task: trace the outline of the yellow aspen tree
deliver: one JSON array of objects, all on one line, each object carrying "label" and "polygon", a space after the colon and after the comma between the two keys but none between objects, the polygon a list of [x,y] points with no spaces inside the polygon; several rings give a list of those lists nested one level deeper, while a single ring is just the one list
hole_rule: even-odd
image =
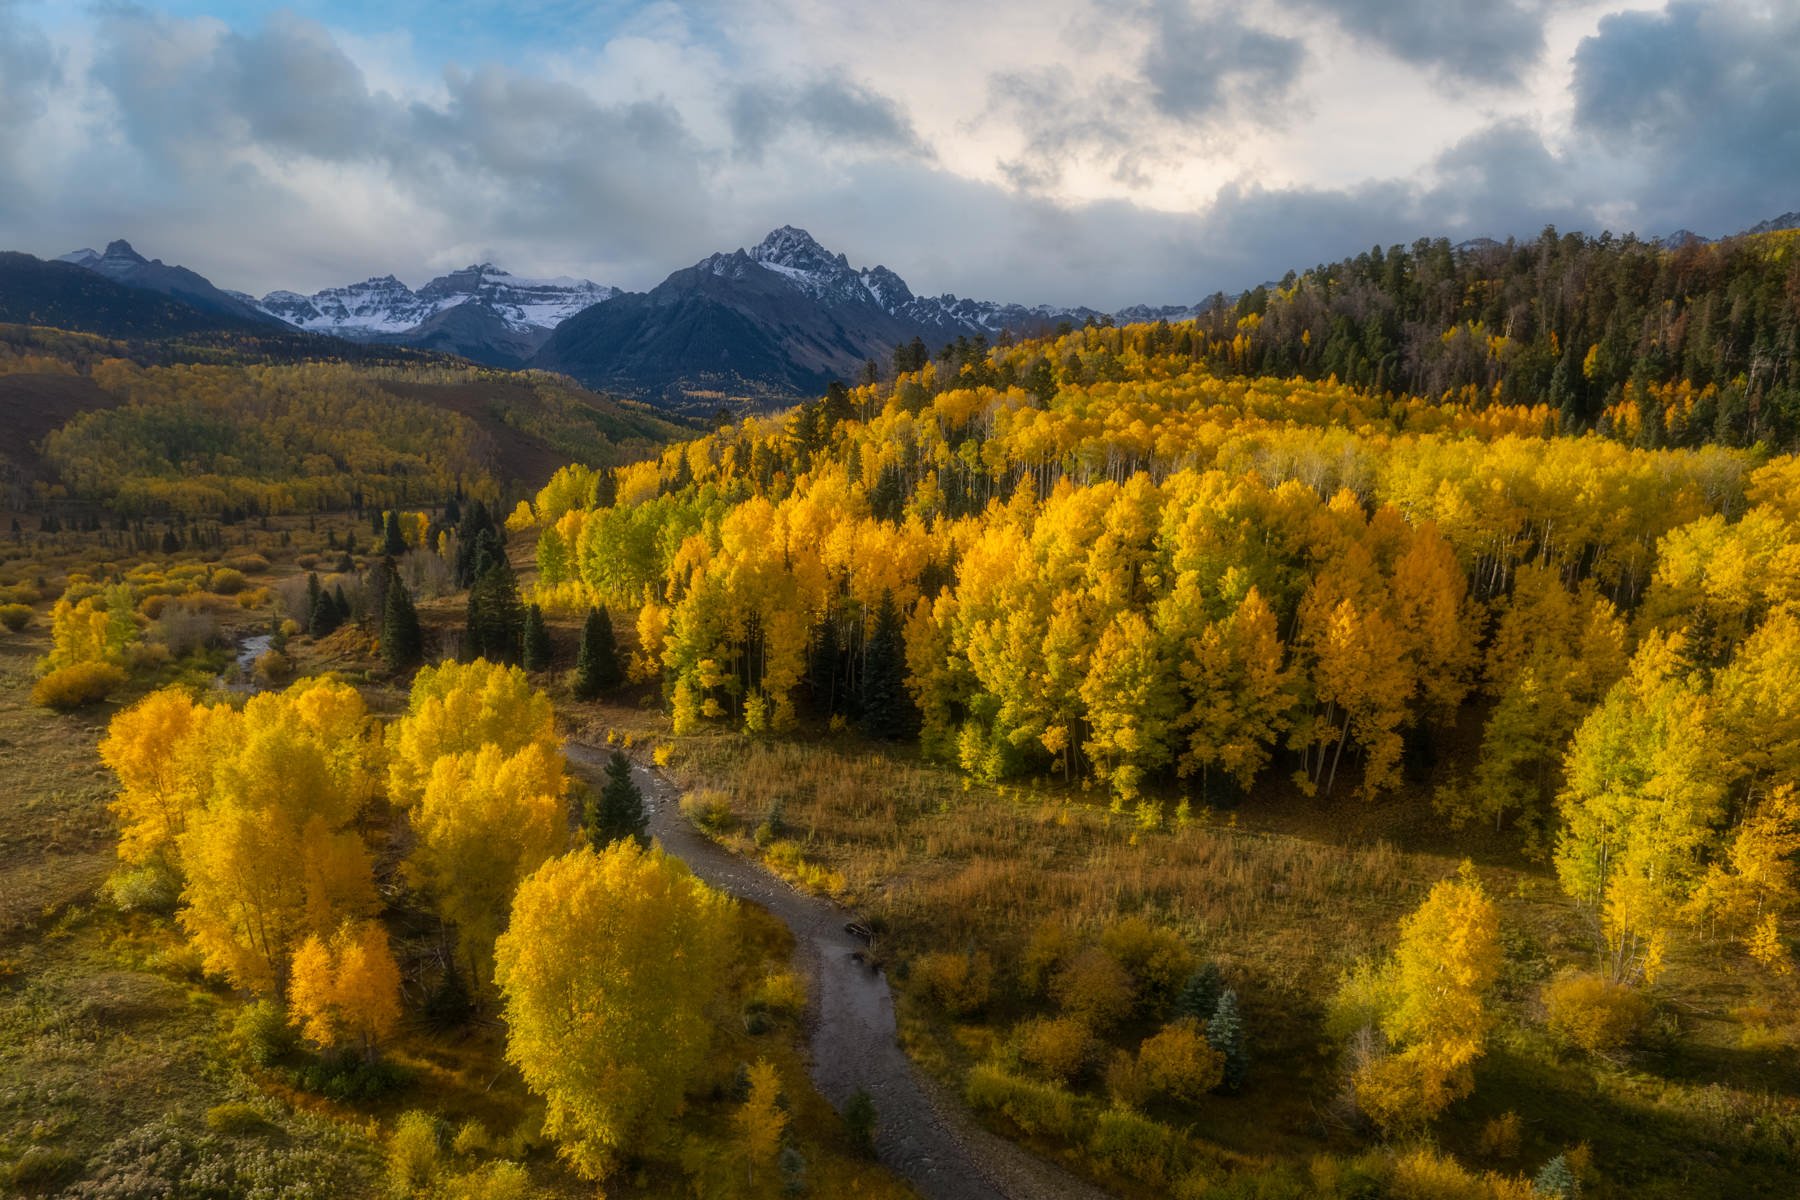
[{"label": "yellow aspen tree", "polygon": [[1120,803],[1136,799],[1147,776],[1170,761],[1173,727],[1180,711],[1174,671],[1161,638],[1141,614],[1127,611],[1114,619],[1101,634],[1080,692],[1092,733],[1084,746],[1099,776],[1108,782]]},{"label": "yellow aspen tree", "polygon": [[547,1105],[545,1128],[575,1168],[588,1178],[604,1178],[635,1148],[657,1136],[681,1107],[686,1092],[707,1054],[712,1028],[706,1012],[724,981],[733,935],[733,902],[698,881],[679,860],[625,838],[600,851],[585,847],[548,862],[521,884],[513,900],[510,923],[495,945],[495,979],[504,1001],[508,1058]]},{"label": "yellow aspen tree", "polygon": [[495,745],[439,758],[433,766],[420,801],[408,813],[418,840],[405,868],[410,879],[431,897],[439,915],[456,928],[460,950],[478,989],[491,979],[493,944],[502,927],[518,884],[569,843],[567,782],[562,754],[534,742],[509,755]]},{"label": "yellow aspen tree", "polygon": [[391,800],[406,807],[419,801],[435,763],[442,757],[473,751],[491,743],[509,755],[533,743],[559,752],[551,702],[545,693],[533,687],[523,670],[479,659],[468,664],[448,663],[419,670],[412,685],[407,712],[389,730],[390,763],[387,782]]},{"label": "yellow aspen tree", "polygon": [[347,922],[326,940],[312,933],[294,954],[290,972],[289,1011],[291,1022],[310,1040],[326,1048],[354,1046],[372,1061],[380,1042],[391,1034],[401,1016],[400,973],[392,954],[386,931],[374,920]]},{"label": "yellow aspen tree", "polygon": [[744,1103],[733,1117],[733,1124],[746,1165],[747,1182],[754,1186],[757,1172],[770,1170],[776,1162],[788,1122],[788,1116],[780,1106],[780,1081],[777,1069],[765,1059],[759,1059],[748,1069],[749,1093]]},{"label": "yellow aspen tree", "polygon": [[111,807],[121,826],[120,859],[138,865],[158,859],[178,868],[177,842],[186,829],[189,816],[205,804],[211,791],[214,765],[229,752],[242,720],[230,706],[197,704],[182,688],[163,688],[114,716],[99,747],[100,757],[119,779],[120,790]]}]

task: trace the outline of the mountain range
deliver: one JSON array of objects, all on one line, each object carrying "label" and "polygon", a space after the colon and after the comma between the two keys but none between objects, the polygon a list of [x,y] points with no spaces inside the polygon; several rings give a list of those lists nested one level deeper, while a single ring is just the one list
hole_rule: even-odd
[{"label": "mountain range", "polygon": [[[897,346],[919,340],[930,351],[961,337],[1039,334],[1063,322],[1184,320],[1198,314],[1200,305],[1136,306],[1110,313],[1087,307],[1031,306],[916,293],[887,266],[857,267],[794,226],[781,226],[752,248],[716,253],[675,272],[647,292],[629,292],[581,278],[521,278],[485,262],[434,278],[415,291],[391,274],[312,293],[276,290],[258,298],[217,287],[194,271],[145,258],[120,239],[101,252],[79,249],[50,264],[16,253],[0,261],[0,319],[126,336],[192,332],[198,329],[315,334],[371,345],[444,352],[502,368],[538,368],[565,373],[584,384],[681,408],[710,410],[726,400],[772,405],[820,391],[833,380],[855,378],[868,360],[886,365]],[[1800,226],[1800,213],[1788,213],[1745,232],[1760,233]],[[160,296],[161,306],[132,311],[131,292]],[[1673,246],[1706,240],[1684,231],[1658,241]],[[1475,238],[1456,248],[1465,253],[1499,244]],[[103,276],[116,290],[81,281]]]}]

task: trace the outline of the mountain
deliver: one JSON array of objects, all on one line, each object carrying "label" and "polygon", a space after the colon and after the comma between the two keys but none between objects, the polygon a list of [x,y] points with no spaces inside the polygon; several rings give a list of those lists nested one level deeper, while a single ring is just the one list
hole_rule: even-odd
[{"label": "mountain", "polygon": [[[1106,315],[1092,309],[1004,304],[943,296],[916,296],[900,276],[884,266],[853,268],[843,254],[832,254],[802,229],[783,225],[753,248],[715,254],[671,275],[650,292],[618,295],[564,320],[532,361],[533,366],[564,372],[593,386],[705,405],[727,397],[770,402],[819,391],[832,380],[854,378],[869,359],[887,365],[896,346],[919,339],[931,350],[960,337],[1042,333],[1066,321],[1077,325]],[[1119,314],[1132,320],[1181,319],[1195,315],[1192,307],[1139,308]]]},{"label": "mountain", "polygon": [[324,333],[355,341],[399,345],[458,354],[492,365],[518,366],[535,353],[556,326],[576,312],[619,294],[616,288],[568,277],[541,279],[517,277],[487,262],[470,266],[433,279],[415,292],[391,274],[305,296],[291,291],[272,291],[256,303],[262,312],[306,331]]},{"label": "mountain", "polygon": [[206,278],[184,267],[167,265],[160,260],[148,260],[134,250],[128,241],[119,239],[108,243],[104,254],[85,248],[61,256],[59,261],[90,271],[123,286],[162,294],[201,312],[255,325],[270,326],[276,322],[245,295],[218,289]]},{"label": "mountain", "polygon": [[275,327],[263,313],[242,314],[235,305],[204,308],[163,291],[121,283],[93,269],[65,261],[45,261],[23,253],[0,252],[0,323],[44,326],[127,339],[159,338],[210,332],[266,333]]},{"label": "mountain", "polygon": [[1778,217],[1763,221],[1744,231],[1745,235],[1754,235],[1796,229],[1800,229],[1800,211],[1786,213]]}]

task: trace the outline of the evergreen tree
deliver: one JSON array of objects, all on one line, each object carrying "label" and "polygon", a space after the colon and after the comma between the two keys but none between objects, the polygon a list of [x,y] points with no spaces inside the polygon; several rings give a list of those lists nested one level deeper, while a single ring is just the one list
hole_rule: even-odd
[{"label": "evergreen tree", "polygon": [[521,635],[521,664],[527,672],[545,671],[550,665],[552,651],[550,638],[539,604],[533,603],[526,608]]},{"label": "evergreen tree", "polygon": [[1237,1092],[1242,1088],[1247,1072],[1248,1058],[1235,992],[1226,987],[1220,994],[1213,1014],[1207,1023],[1205,1034],[1207,1043],[1225,1058],[1222,1087],[1226,1092]]},{"label": "evergreen tree", "polygon": [[390,672],[399,672],[417,664],[422,658],[422,635],[416,609],[402,580],[390,571],[384,573],[386,580],[380,647],[384,663]]},{"label": "evergreen tree", "polygon": [[648,845],[647,820],[641,794],[631,776],[631,762],[622,751],[614,751],[605,768],[606,779],[598,798],[590,802],[586,816],[587,831],[591,843],[597,848],[603,848],[621,839],[630,838],[641,844]]},{"label": "evergreen tree", "polygon": [[1175,1016],[1198,1021],[1207,1021],[1214,1015],[1224,988],[1221,974],[1216,964],[1208,961],[1192,972],[1185,983],[1175,1003]]},{"label": "evergreen tree", "polygon": [[841,652],[835,616],[829,610],[821,624],[818,636],[815,641],[809,665],[809,682],[813,706],[820,715],[829,716],[836,714],[841,708],[838,692]]},{"label": "evergreen tree", "polygon": [[578,653],[574,691],[578,699],[591,700],[619,685],[623,679],[613,627],[606,609],[590,608],[583,626]]},{"label": "evergreen tree", "polygon": [[904,634],[897,607],[885,591],[877,608],[875,623],[866,645],[860,692],[861,727],[868,737],[891,740],[905,737],[911,730],[913,716],[911,699],[905,687],[906,676]]},{"label": "evergreen tree", "polygon": [[490,562],[471,588],[468,605],[468,648],[471,654],[496,662],[514,663],[519,660],[525,624],[525,611],[514,574],[505,557]]},{"label": "evergreen tree", "polygon": [[352,611],[341,582],[334,589],[332,598],[337,614],[337,621],[339,625],[350,618]]},{"label": "evergreen tree", "polygon": [[315,638],[322,638],[335,631],[341,623],[342,618],[335,598],[331,592],[321,588],[316,593],[306,626],[308,634]]},{"label": "evergreen tree", "polygon": [[392,510],[386,511],[383,532],[383,553],[392,557],[397,557],[405,553],[408,547],[401,530],[398,514]]},{"label": "evergreen tree", "polygon": [[1554,1197],[1560,1200],[1571,1200],[1579,1194],[1579,1184],[1565,1156],[1559,1154],[1546,1163],[1535,1178],[1532,1185],[1535,1192],[1546,1197]]}]

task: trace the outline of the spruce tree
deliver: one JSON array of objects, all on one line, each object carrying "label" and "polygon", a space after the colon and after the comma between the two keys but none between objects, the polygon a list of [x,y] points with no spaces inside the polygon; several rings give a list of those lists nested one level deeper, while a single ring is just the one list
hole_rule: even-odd
[{"label": "spruce tree", "polygon": [[505,557],[491,562],[476,580],[471,590],[468,608],[470,647],[474,654],[496,662],[516,662],[520,656],[525,620],[525,612],[515,577]]},{"label": "spruce tree", "polygon": [[813,646],[809,664],[809,683],[813,706],[819,714],[828,717],[837,713],[841,707],[838,691],[841,652],[835,616],[828,610],[821,624],[819,634]]},{"label": "spruce tree", "polygon": [[1225,1091],[1236,1092],[1241,1089],[1246,1078],[1248,1062],[1244,1036],[1235,993],[1231,988],[1225,988],[1220,994],[1213,1014],[1206,1026],[1205,1036],[1209,1045],[1225,1057],[1221,1086]]},{"label": "spruce tree", "polygon": [[614,631],[608,614],[603,608],[590,608],[583,626],[577,660],[574,693],[579,700],[593,700],[604,692],[616,687],[622,682],[623,674],[619,661]]},{"label": "spruce tree", "polygon": [[337,622],[340,626],[344,621],[348,620],[352,614],[351,606],[341,583],[335,586],[333,594],[333,601],[337,614]]},{"label": "spruce tree", "polygon": [[614,751],[605,768],[606,779],[598,798],[589,803],[586,822],[590,841],[596,848],[603,848],[626,837],[647,845],[647,820],[641,794],[631,776],[631,762],[622,751]]},{"label": "spruce tree", "polygon": [[422,635],[416,609],[401,579],[390,573],[387,578],[380,644],[383,661],[389,671],[397,673],[417,664],[422,658]]},{"label": "spruce tree", "polygon": [[533,603],[526,608],[521,635],[521,664],[527,672],[540,672],[546,670],[550,664],[552,651],[550,639],[539,604]]},{"label": "spruce tree", "polygon": [[393,558],[404,554],[408,548],[402,532],[398,514],[390,509],[385,515],[383,530],[383,553]]},{"label": "spruce tree", "polygon": [[1222,977],[1217,965],[1209,961],[1203,964],[1189,975],[1175,1003],[1175,1015],[1197,1021],[1208,1021],[1216,1010],[1223,987]]},{"label": "spruce tree", "polygon": [[1545,1164],[1533,1181],[1533,1191],[1543,1196],[1571,1200],[1579,1194],[1579,1183],[1564,1154],[1558,1154]]},{"label": "spruce tree", "polygon": [[341,622],[341,617],[334,597],[329,591],[319,589],[307,623],[307,632],[314,638],[321,638],[327,636],[338,628]]},{"label": "spruce tree", "polygon": [[913,716],[912,704],[905,687],[905,657],[904,636],[897,607],[889,593],[884,592],[877,609],[874,627],[866,643],[860,691],[861,728],[867,737],[890,740],[903,739],[910,731]]}]

